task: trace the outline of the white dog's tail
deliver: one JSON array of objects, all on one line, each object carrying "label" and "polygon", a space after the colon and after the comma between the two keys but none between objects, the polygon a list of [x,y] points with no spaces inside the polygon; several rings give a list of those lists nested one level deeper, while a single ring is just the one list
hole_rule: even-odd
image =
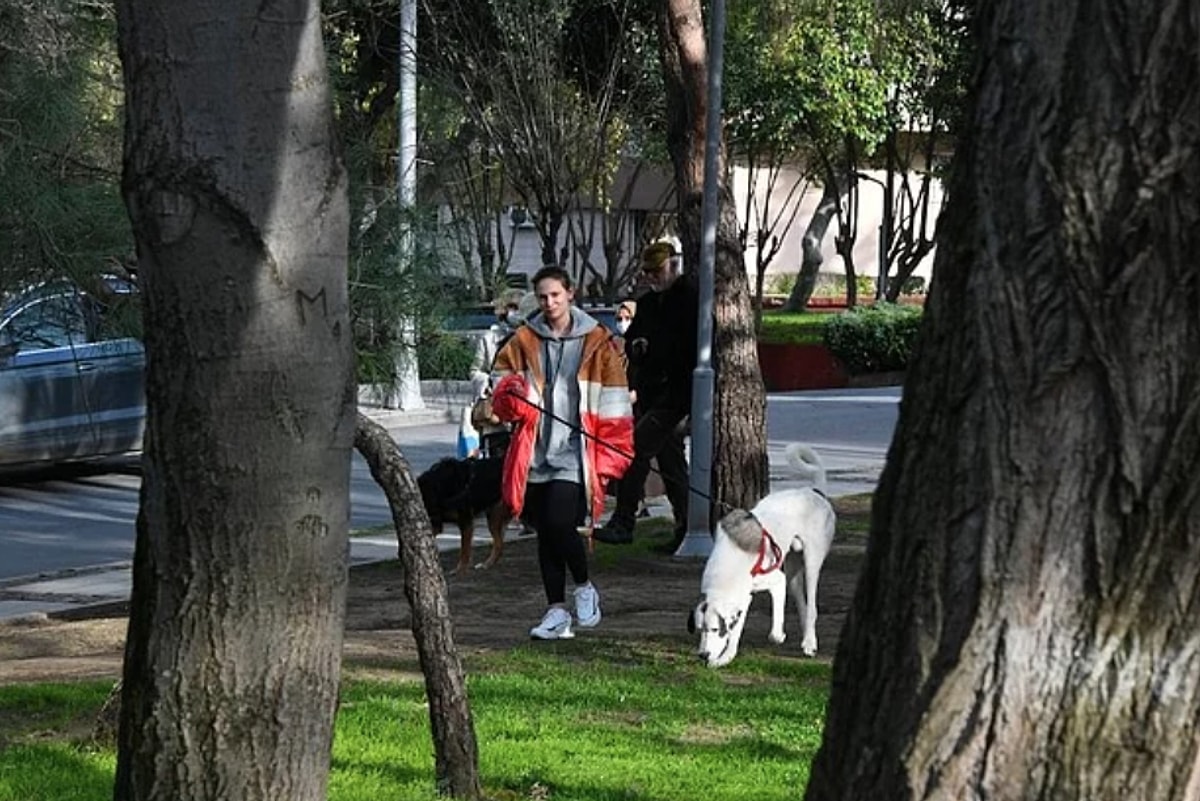
[{"label": "white dog's tail", "polygon": [[826,472],[822,461],[818,454],[810,446],[799,443],[790,443],[785,450],[785,456],[789,465],[798,477],[811,483],[812,486],[822,492],[826,492]]}]

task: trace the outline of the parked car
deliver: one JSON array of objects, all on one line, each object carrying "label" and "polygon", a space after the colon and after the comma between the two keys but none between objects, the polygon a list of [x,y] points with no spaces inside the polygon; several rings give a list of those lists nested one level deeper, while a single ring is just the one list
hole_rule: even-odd
[{"label": "parked car", "polygon": [[88,290],[68,281],[46,282],[0,298],[0,467],[28,466],[120,454],[141,449],[144,422],[144,349],[128,322],[136,319],[136,285],[126,279],[108,274],[97,279]]}]

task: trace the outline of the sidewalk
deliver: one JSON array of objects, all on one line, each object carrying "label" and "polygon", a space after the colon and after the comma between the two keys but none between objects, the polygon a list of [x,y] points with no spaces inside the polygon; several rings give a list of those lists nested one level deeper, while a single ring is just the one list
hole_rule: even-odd
[{"label": "sidewalk", "polygon": [[[65,618],[84,614],[98,606],[120,609],[127,603],[131,586],[130,562],[121,562],[93,566],[50,574],[27,576],[0,581],[0,622],[30,616],[50,615]],[[360,392],[360,411],[389,429],[456,422],[469,396],[468,382],[421,382],[426,409],[405,411],[385,409],[369,391]],[[880,455],[848,449],[816,445],[826,464],[829,495],[834,496],[874,491],[882,466]],[[351,565],[396,558],[397,546],[394,536],[353,537],[350,542],[350,561]],[[768,449],[772,489],[780,489],[798,483],[789,472],[783,454],[786,443],[771,442]],[[442,552],[458,549],[459,533],[452,529],[437,538],[437,546]],[[651,514],[670,516],[670,509],[664,498],[649,499]],[[476,542],[484,547],[491,543],[481,523],[477,528]],[[516,538],[520,530],[510,526],[510,537]]]}]

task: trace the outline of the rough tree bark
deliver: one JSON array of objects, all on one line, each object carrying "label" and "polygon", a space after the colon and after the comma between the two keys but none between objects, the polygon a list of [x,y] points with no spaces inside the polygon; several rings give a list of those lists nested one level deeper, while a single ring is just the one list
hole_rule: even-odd
[{"label": "rough tree bark", "polygon": [[478,749],[467,694],[465,677],[455,644],[446,586],[428,516],[422,503],[419,489],[401,452],[383,427],[359,413],[354,446],[368,463],[372,475],[383,490],[389,502],[398,539],[400,560],[404,569],[404,590],[412,612],[412,627],[426,688],[435,754],[435,772],[439,792],[458,798],[472,799],[482,797],[478,768]]},{"label": "rough tree bark", "polygon": [[1152,801],[1200,798],[1200,323],[1200,15],[1195,4],[1170,0],[1071,2],[1056,0],[1002,0],[977,7],[981,58],[967,132],[959,145],[921,343],[907,384],[897,433],[877,495],[867,562],[837,656],[826,732],[806,795],[809,801],[833,799],[1056,799]]},{"label": "rough tree bark", "polygon": [[[765,389],[757,357],[755,321],[732,193],[726,174],[725,150],[723,146],[720,159],[719,216],[716,236],[713,361],[715,372],[713,495],[720,504],[748,508],[768,492],[769,480],[766,450],[766,412]],[[677,191],[680,236],[686,265],[699,265],[701,235],[707,93],[707,50],[700,0],[663,0],[659,16],[659,49],[666,93],[668,130],[667,143],[673,164]]]},{"label": "rough tree bark", "polygon": [[820,266],[824,260],[820,249],[831,221],[835,218],[840,203],[841,191],[838,181],[826,179],[824,190],[802,239],[802,264],[788,299],[782,307],[785,311],[804,311],[814,291]]},{"label": "rough tree bark", "polygon": [[233,2],[153,3],[119,0],[119,35],[126,90],[125,198],[135,235],[144,297],[147,364],[147,427],[120,717],[116,799],[312,799],[325,798],[333,719],[337,702],[347,569],[348,496],[355,402],[346,277],[348,219],[345,175],[336,150],[317,0],[254,5]]}]

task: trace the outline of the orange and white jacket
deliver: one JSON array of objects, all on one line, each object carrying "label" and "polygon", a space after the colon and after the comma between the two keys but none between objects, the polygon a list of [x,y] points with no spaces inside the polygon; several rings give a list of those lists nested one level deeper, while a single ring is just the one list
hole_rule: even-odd
[{"label": "orange and white jacket", "polygon": [[[631,462],[633,451],[633,417],[625,371],[619,355],[609,342],[611,335],[604,326],[597,324],[583,334],[582,357],[577,376],[579,387],[578,421],[583,433],[583,484],[594,524],[602,514],[607,481],[622,477]],[[522,511],[528,476],[541,424],[546,375],[542,361],[543,339],[529,324],[518,329],[499,352],[493,365],[493,376],[497,381],[492,399],[494,415],[514,426],[504,466],[502,496],[507,506],[518,516]]]}]

